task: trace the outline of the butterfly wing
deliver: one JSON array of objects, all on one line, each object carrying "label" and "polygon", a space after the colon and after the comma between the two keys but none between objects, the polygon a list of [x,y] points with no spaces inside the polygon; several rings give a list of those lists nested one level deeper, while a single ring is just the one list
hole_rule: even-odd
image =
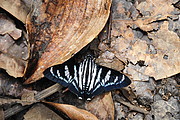
[{"label": "butterfly wing", "polygon": [[87,94],[85,95],[87,100],[91,100],[92,97],[93,99],[93,97],[101,94],[106,91],[104,89],[104,88],[100,83],[99,81],[94,87],[93,89],[85,93]]},{"label": "butterfly wing", "polygon": [[128,86],[130,83],[131,85],[131,80],[126,76],[118,71],[102,66],[96,65],[96,67],[95,72],[96,70],[95,76],[96,74],[95,80],[92,79],[93,84],[92,82],[91,84],[93,87],[88,86],[89,88],[93,88],[91,89],[87,89],[90,91],[88,91],[86,96],[89,98],[93,97],[102,93],[105,92],[111,91],[117,89]]},{"label": "butterfly wing", "polygon": [[65,64],[59,64],[61,65],[56,65],[51,67],[47,69],[43,72],[44,76],[50,80],[54,81],[55,82],[59,83],[63,86],[66,87],[72,82],[74,75],[74,70],[72,68]]},{"label": "butterfly wing", "polygon": [[68,63],[69,64],[63,63],[65,64],[61,64],[53,66],[47,69],[43,72],[44,76],[50,80],[51,80],[60,84],[65,87],[68,87],[69,90],[75,94],[80,97],[83,96],[82,93],[82,92],[79,87],[78,77],[78,73],[77,73],[79,65],[75,64],[75,65]]},{"label": "butterfly wing", "polygon": [[105,92],[111,91],[117,89],[121,89],[119,88],[125,87],[131,84],[131,80],[126,76],[118,71],[102,66],[99,66],[99,69],[102,69],[102,73],[100,79],[101,77],[100,82],[101,84],[104,88]]}]

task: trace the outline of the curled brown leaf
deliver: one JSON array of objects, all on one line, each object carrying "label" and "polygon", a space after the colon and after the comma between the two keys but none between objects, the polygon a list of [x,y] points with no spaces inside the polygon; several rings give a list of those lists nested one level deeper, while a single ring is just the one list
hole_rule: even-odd
[{"label": "curled brown leaf", "polygon": [[66,104],[62,104],[49,102],[44,102],[47,103],[53,106],[59,110],[65,113],[70,119],[77,120],[98,120],[96,116],[95,116],[91,113],[85,110],[77,108],[77,107],[70,105]]},{"label": "curled brown leaf", "polygon": [[76,53],[93,40],[103,28],[108,18],[110,11],[111,0],[91,0],[87,1],[81,0],[79,1],[75,0],[69,1],[59,0],[55,2],[51,1],[52,0],[49,0],[34,4],[34,10],[31,15],[27,21],[27,27],[29,34],[29,38],[31,41],[31,46],[35,48],[33,48],[32,58],[29,63],[29,67],[28,72],[32,73],[27,73],[27,77],[32,76],[24,83],[31,83],[43,77],[43,71],[49,67],[54,65],[63,63],[70,58]]}]

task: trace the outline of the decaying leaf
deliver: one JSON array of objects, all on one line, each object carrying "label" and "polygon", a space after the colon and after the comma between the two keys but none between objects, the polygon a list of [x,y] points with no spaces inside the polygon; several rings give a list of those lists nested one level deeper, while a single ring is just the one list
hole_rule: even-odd
[{"label": "decaying leaf", "polygon": [[54,103],[50,102],[45,102],[53,106],[59,110],[65,113],[70,119],[77,120],[98,120],[96,116],[95,116],[89,112],[85,110],[77,108],[77,107],[71,105],[63,104]]},{"label": "decaying leaf", "polygon": [[[160,0],[154,1],[148,1],[150,0],[138,2],[136,8],[142,15],[141,17],[134,19],[136,20],[131,20],[130,16],[131,10],[134,6],[131,2],[120,2],[116,0],[118,8],[113,9],[118,11],[113,13],[113,19],[111,35],[112,41],[110,46],[111,50],[110,51],[114,53],[116,57],[123,61],[124,63],[128,63],[126,68],[125,68],[124,72],[130,74],[134,80],[145,80],[145,81],[149,80],[149,77],[153,77],[157,80],[171,76],[180,72],[180,57],[176,57],[180,55],[179,47],[180,49],[180,40],[178,36],[175,32],[169,30],[170,22],[166,21],[162,22],[157,22],[160,20],[168,20],[168,16],[173,16],[173,12],[175,8],[172,5],[173,2],[170,0],[165,2]],[[125,12],[120,12],[119,9],[126,12],[130,14],[124,14]],[[125,5],[128,4],[129,6]]]},{"label": "decaying leaf", "polygon": [[152,46],[156,49],[157,53],[155,54],[148,54],[147,52],[149,49],[147,42],[139,40],[138,40],[132,45],[132,49],[127,51],[126,54],[126,58],[127,58],[136,65],[137,61],[144,61],[144,66],[139,67],[134,67],[134,68],[129,66],[126,71],[130,74],[132,74],[133,70],[130,69],[133,69],[139,72],[139,73],[153,77],[156,79],[160,79],[168,77],[173,75],[179,73],[180,69],[180,58],[178,57],[180,54],[180,49],[179,51],[180,46],[180,42],[179,38],[176,33],[173,32],[168,30],[168,22],[164,22],[161,26],[160,30],[157,32],[153,32],[148,34],[148,35],[153,41]]},{"label": "decaying leaf", "polygon": [[[23,86],[22,85],[18,80],[6,74],[2,73],[0,73],[0,95],[11,96],[15,97],[19,97],[23,94],[24,90]],[[1,70],[0,72],[2,72]]]},{"label": "decaying leaf", "polygon": [[[91,102],[87,101],[85,105],[86,111],[70,105],[45,102],[57,108],[66,114],[72,119],[84,120],[87,119],[114,119],[114,116],[120,115],[116,119],[178,119],[179,113],[177,96],[178,97],[177,81],[174,79],[161,80],[161,84],[155,85],[153,77],[157,79],[165,78],[180,72],[180,55],[179,22],[179,14],[173,14],[175,7],[178,8],[175,4],[178,0],[140,0],[136,1],[118,0],[113,0],[114,6],[112,7],[112,31],[106,33],[112,38],[104,37],[99,45],[100,50],[100,55],[96,62],[102,65],[119,71],[123,69],[127,73],[133,78],[131,86],[134,96],[130,93],[124,96],[128,99],[128,102],[121,99],[117,99],[114,95],[114,100],[119,101],[119,109],[116,109],[117,114],[114,115],[114,106],[110,92],[96,97]],[[9,1],[5,0],[0,1],[0,6],[5,5],[7,1],[10,8],[20,6],[20,12],[23,12],[23,7],[30,3],[30,6],[25,9],[26,12],[19,15],[15,12],[10,10],[14,16],[18,15],[20,20],[27,24],[32,53],[31,60],[29,66],[28,72],[33,72],[26,75],[27,79],[32,73],[33,75],[25,83],[30,83],[35,81],[42,77],[43,70],[52,65],[59,64],[64,62],[76,53],[87,44],[96,36],[103,26],[108,16],[110,4],[111,0],[78,1],[48,0],[43,1],[39,0],[30,0],[23,6],[22,4],[24,0]],[[26,71],[27,59],[29,58],[27,46],[23,52],[22,47],[25,44],[17,45],[16,41],[21,35],[21,31],[16,30],[15,25],[12,27],[15,32],[8,28],[7,33],[0,31],[0,47],[0,65],[8,68],[7,72],[14,77],[22,77]],[[60,89],[59,85],[56,83],[56,89],[49,88],[39,93],[34,96],[34,93],[17,94],[17,96],[22,95],[22,99],[0,99],[0,104],[16,102],[25,105],[33,103],[34,97],[38,100],[40,100]],[[26,119],[53,119],[61,119],[43,105],[39,105],[30,109],[24,117]],[[17,84],[7,83],[0,73],[0,94],[4,89],[10,95],[15,95]],[[0,110],[0,116],[8,112]],[[26,21],[27,14],[32,8],[31,13]],[[168,81],[168,84],[163,85],[163,81]],[[131,90],[126,91],[120,91],[124,94]],[[6,83],[1,87],[1,83]],[[136,104],[130,104],[129,101]],[[14,1],[14,5],[10,6]],[[25,51],[25,54],[20,54]],[[87,112],[86,110],[90,111],[91,113]],[[124,63],[126,64],[125,70]]]},{"label": "decaying leaf", "polygon": [[171,4],[177,2],[174,0],[165,0],[167,1],[161,0],[145,0],[147,1],[143,1],[138,4],[136,8],[137,8],[144,17],[147,17],[144,19],[146,20],[141,23],[147,24],[150,23],[154,21],[160,20],[167,19],[168,16],[172,16],[171,12],[174,10],[173,4]]},{"label": "decaying leaf", "polygon": [[23,62],[15,59],[5,54],[1,53],[0,56],[0,62],[1,68],[5,69],[8,74],[9,72],[9,75],[16,77],[22,77],[24,74],[25,66],[23,65],[27,64]]},{"label": "decaying leaf", "polygon": [[4,9],[14,16],[18,19],[24,23],[25,23],[27,16],[30,11],[32,6],[31,7],[33,0],[14,0],[16,1],[12,0],[0,0],[0,7]]},{"label": "decaying leaf", "polygon": [[114,70],[121,71],[123,68],[124,70],[124,64],[116,58],[114,54],[108,51],[105,51],[104,53],[99,56],[96,60],[96,63],[103,66],[114,69]]},{"label": "decaying leaf", "polygon": [[98,119],[102,120],[111,119],[109,120],[114,120],[114,104],[112,99],[111,92],[107,92],[109,93],[103,94],[101,95],[96,97],[91,101],[86,103],[85,106],[86,110],[90,111],[92,113],[98,117]]},{"label": "decaying leaf", "polygon": [[24,120],[65,120],[62,118],[54,112],[42,104],[37,104],[33,106],[24,116]]},{"label": "decaying leaf", "polygon": [[[59,0],[55,2],[50,0],[41,2],[41,1],[34,3],[34,9],[32,13],[27,21],[27,27],[29,34],[29,38],[31,41],[31,46],[34,47],[31,61],[29,63],[29,67],[28,71],[33,73],[32,76],[24,83],[29,83],[33,82],[44,76],[43,75],[42,72],[49,67],[54,65],[63,63],[71,57],[85,46],[95,38],[104,26],[108,18],[110,11],[111,0],[97,0],[79,1],[75,0],[69,1]],[[35,66],[34,70],[31,69]]]},{"label": "decaying leaf", "polygon": [[[153,76],[157,79],[160,79],[165,77],[169,77],[180,72],[180,48],[180,39],[176,33],[172,31],[169,31],[168,28],[169,23],[168,22],[164,22],[161,26],[161,28],[159,31],[150,33],[148,35],[153,41],[154,48],[157,49],[157,54],[153,57],[155,58],[149,57],[145,60],[148,64],[149,64],[148,69],[145,70],[145,74],[150,75],[148,76]],[[157,60],[158,61],[162,61],[157,63],[159,64],[155,64]]]},{"label": "decaying leaf", "polygon": [[21,37],[22,32],[23,31],[17,28],[16,27],[14,21],[9,18],[6,14],[0,13],[0,27],[1,25],[0,34],[2,35],[9,34],[12,38],[16,40]]},{"label": "decaying leaf", "polygon": [[[146,31],[157,30],[159,26],[159,23],[154,21],[156,21],[166,19],[171,16],[174,16],[171,14],[174,10],[174,8],[172,3],[176,3],[175,2],[174,0],[166,0],[168,1],[160,0],[145,0],[147,1],[143,1],[139,3],[136,7],[139,12],[143,15],[143,19],[139,19],[135,21],[135,24],[143,30]],[[162,4],[159,4],[160,3]]]},{"label": "decaying leaf", "polygon": [[27,64],[27,60],[29,56],[28,44],[27,43],[26,39],[20,39],[20,38],[22,35],[22,30],[19,29],[15,27],[15,23],[5,14],[4,13],[0,13],[0,27],[1,25],[0,32],[0,68],[1,68],[5,69],[8,74],[15,77],[23,77],[24,74],[26,69]]}]

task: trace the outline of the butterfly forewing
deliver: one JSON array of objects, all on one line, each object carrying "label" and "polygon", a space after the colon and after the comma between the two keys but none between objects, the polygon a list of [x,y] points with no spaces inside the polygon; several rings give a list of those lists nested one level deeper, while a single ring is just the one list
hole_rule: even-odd
[{"label": "butterfly forewing", "polygon": [[73,67],[67,66],[69,65],[62,64],[60,65],[53,66],[49,68],[44,71],[44,76],[49,79],[55,82],[59,83],[65,87],[66,87],[73,81],[74,77],[74,72]]}]

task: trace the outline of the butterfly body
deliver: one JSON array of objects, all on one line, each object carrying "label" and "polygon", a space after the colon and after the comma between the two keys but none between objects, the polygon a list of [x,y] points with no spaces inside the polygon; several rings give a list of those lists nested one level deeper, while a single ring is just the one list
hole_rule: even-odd
[{"label": "butterfly body", "polygon": [[79,99],[85,99],[90,100],[95,96],[101,94],[101,93],[128,86],[131,82],[129,78],[121,73],[112,69],[97,65],[94,61],[91,56],[87,56],[80,64],[70,64],[72,63],[66,64],[62,64],[54,66],[51,67],[44,71],[44,76],[53,81],[61,84],[62,86],[67,87],[68,87],[70,91],[77,95]]}]

